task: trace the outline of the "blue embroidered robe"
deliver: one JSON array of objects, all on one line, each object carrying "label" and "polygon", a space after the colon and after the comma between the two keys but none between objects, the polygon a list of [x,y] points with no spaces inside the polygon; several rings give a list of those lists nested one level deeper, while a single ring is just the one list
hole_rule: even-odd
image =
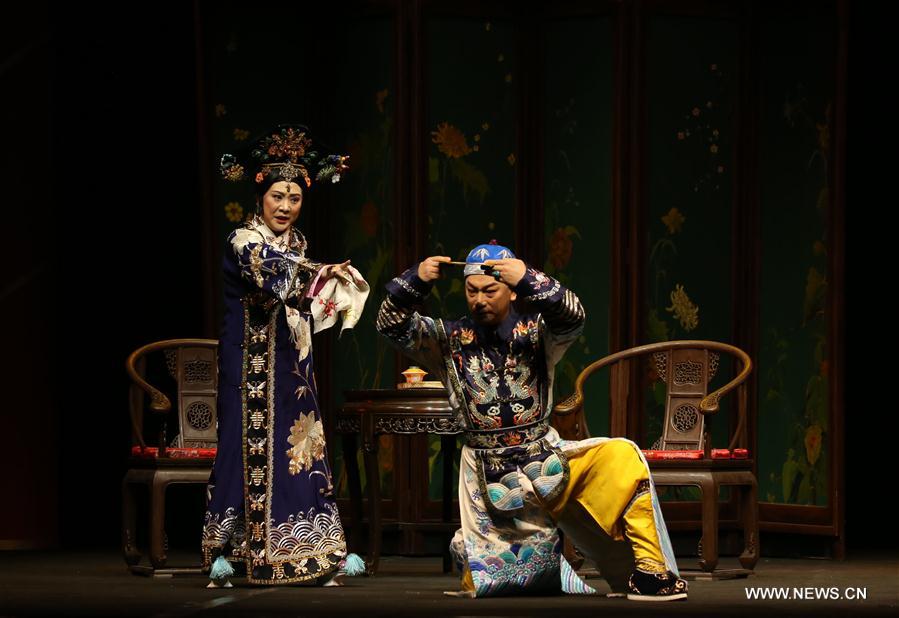
[{"label": "blue embroidered robe", "polygon": [[202,540],[205,567],[221,555],[245,568],[250,584],[277,584],[297,582],[321,577],[337,569],[346,552],[345,538],[335,502],[313,372],[307,293],[322,265],[305,258],[306,241],[296,228],[292,230],[290,247],[276,246],[268,229],[257,222],[232,232],[224,258],[224,291],[225,309],[219,351],[218,451],[207,493],[208,504]]},{"label": "blue embroidered robe", "polygon": [[[388,297],[382,302],[377,321],[378,330],[414,361],[427,368],[447,386],[450,401],[467,433],[460,463],[459,500],[462,525],[450,546],[461,568],[470,571],[476,597],[541,590],[592,593],[563,563],[559,530],[546,508],[565,488],[569,478],[568,453],[573,455],[610,439],[594,438],[578,442],[563,441],[549,424],[555,364],[583,329],[586,314],[577,296],[554,279],[530,267],[514,289],[526,313],[513,312],[497,327],[482,327],[467,316],[457,320],[432,319],[416,311],[432,287],[418,277],[415,266],[387,284]],[[677,572],[659,505],[650,481],[654,518],[667,568]]]}]

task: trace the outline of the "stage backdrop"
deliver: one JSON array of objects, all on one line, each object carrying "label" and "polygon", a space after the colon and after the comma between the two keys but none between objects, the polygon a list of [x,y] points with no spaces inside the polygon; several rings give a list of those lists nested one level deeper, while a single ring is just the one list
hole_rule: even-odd
[{"label": "stage backdrop", "polygon": [[[340,407],[346,389],[393,387],[408,362],[385,348],[372,323],[388,277],[436,252],[461,260],[473,245],[495,239],[577,291],[587,310],[587,328],[557,369],[556,398],[568,396],[579,370],[607,353],[645,343],[686,338],[724,341],[745,349],[755,362],[751,383],[749,435],[759,477],[762,529],[816,534],[841,546],[841,393],[842,237],[843,196],[837,189],[845,164],[839,140],[846,118],[839,35],[846,17],[837,3],[761,8],[740,3],[647,2],[547,3],[534,14],[499,3],[396,2],[381,0],[308,13],[286,6],[284,18],[314,23],[302,43],[268,35],[265,18],[205,4],[200,14],[211,175],[217,156],[278,121],[305,121],[328,143],[353,155],[344,183],[309,195],[299,222],[310,241],[310,255],[330,262],[350,258],[373,285],[366,318],[344,338],[318,337],[316,365],[328,416]],[[381,466],[385,516],[401,518],[413,511],[402,496],[416,477],[407,468],[427,465],[426,497],[415,513],[438,515],[441,463],[437,439],[383,439]],[[610,413],[608,377],[596,376],[588,385],[586,416],[592,435],[626,435],[648,448],[660,435],[662,393],[641,367],[642,389],[631,412]],[[210,176],[215,247],[253,208],[251,196]],[[427,305],[432,315],[455,317],[465,310],[461,279],[441,280]],[[684,491],[666,496],[666,508],[675,518],[698,519],[694,493]],[[714,445],[723,447],[735,427],[730,399],[713,421]],[[346,496],[343,454],[331,439],[340,491]],[[713,387],[723,385],[734,373],[730,363],[723,363]]]}]

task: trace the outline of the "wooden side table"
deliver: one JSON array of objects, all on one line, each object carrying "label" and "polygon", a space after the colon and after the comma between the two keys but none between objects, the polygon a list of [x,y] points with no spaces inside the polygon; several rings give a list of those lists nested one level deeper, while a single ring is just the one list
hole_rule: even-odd
[{"label": "wooden side table", "polygon": [[[441,530],[451,534],[457,528],[452,522],[453,463],[456,450],[456,435],[462,432],[461,424],[455,420],[445,388],[410,388],[399,390],[365,390],[345,392],[346,401],[337,416],[335,428],[342,437],[353,515],[353,545],[358,546],[362,515],[362,493],[359,471],[356,464],[357,436],[361,436],[367,483],[369,542],[368,560],[370,574],[377,571],[380,556],[382,535],[380,478],[378,462],[378,436],[382,434],[437,434],[441,436],[441,449],[443,461],[443,500],[442,521],[438,523],[412,522],[397,522],[401,528],[423,530]],[[444,552],[443,568],[446,573],[452,568],[448,547]]]}]

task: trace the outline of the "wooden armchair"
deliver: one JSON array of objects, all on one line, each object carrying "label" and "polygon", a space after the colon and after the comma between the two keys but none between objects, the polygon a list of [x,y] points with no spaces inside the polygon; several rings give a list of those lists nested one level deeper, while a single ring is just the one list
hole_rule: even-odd
[{"label": "wooden armchair", "polygon": [[[167,486],[174,483],[207,484],[215,457],[217,436],[216,417],[217,382],[217,341],[205,339],[175,339],[151,343],[134,351],[126,360],[126,369],[132,381],[129,397],[129,407],[133,436],[129,466],[122,483],[123,511],[122,542],[125,561],[135,574],[171,574],[181,572],[199,572],[200,566],[188,568],[166,568],[165,493]],[[177,435],[172,439],[168,438],[168,419],[173,402],[161,391],[146,381],[147,356],[159,352],[164,353],[166,366],[177,387]],[[140,565],[142,555],[136,544],[136,486],[141,483],[149,488],[149,552],[150,566]],[[145,404],[148,395],[150,400],[149,411],[156,421],[156,434],[148,444],[143,428],[150,423]],[[202,513],[197,513],[198,531],[202,521]]]},{"label": "wooden armchair", "polygon": [[[655,379],[664,382],[667,388],[662,434],[652,448],[644,451],[656,486],[696,486],[702,494],[702,535],[700,543],[700,576],[716,579],[748,575],[758,561],[758,520],[757,483],[748,451],[746,424],[746,379],[752,368],[752,362],[745,352],[736,347],[719,342],[695,340],[682,340],[657,343],[624,350],[603,358],[587,366],[577,377],[573,394],[553,408],[553,424],[563,438],[576,440],[589,437],[584,411],[584,382],[590,375],[605,367],[610,367],[613,417],[623,416],[630,397],[632,368],[640,366],[641,357],[651,357]],[[744,550],[738,559],[743,569],[718,570],[719,487],[732,486],[738,495],[738,507],[744,535]],[[708,421],[718,411],[720,398],[736,388],[737,418],[735,430],[726,449],[712,449]],[[708,385],[717,372],[722,352],[740,361],[736,378],[709,394]]]}]

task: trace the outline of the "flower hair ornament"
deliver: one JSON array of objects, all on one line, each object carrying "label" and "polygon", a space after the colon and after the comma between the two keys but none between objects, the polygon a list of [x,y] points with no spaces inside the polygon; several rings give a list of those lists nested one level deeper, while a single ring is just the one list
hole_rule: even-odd
[{"label": "flower hair ornament", "polygon": [[338,183],[342,175],[348,168],[348,156],[336,154],[324,154],[312,148],[312,141],[308,134],[308,130],[304,125],[287,124],[279,126],[253,141],[247,150],[234,154],[226,154],[221,157],[220,170],[223,178],[229,181],[238,182],[251,177],[257,185],[269,180],[277,180],[292,182],[301,177],[307,188],[312,186],[313,182],[324,182],[329,180],[333,183]]}]

